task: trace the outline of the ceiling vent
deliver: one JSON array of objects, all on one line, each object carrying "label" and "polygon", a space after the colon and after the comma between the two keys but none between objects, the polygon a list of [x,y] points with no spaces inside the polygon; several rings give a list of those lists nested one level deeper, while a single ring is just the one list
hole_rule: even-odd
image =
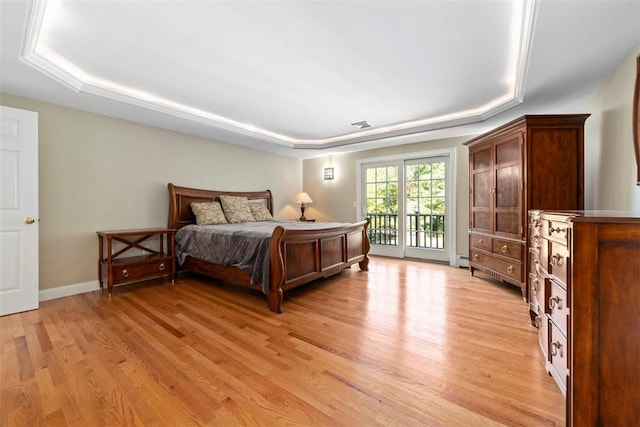
[{"label": "ceiling vent", "polygon": [[361,121],[353,123],[350,125],[358,127],[359,129],[363,129],[368,128],[372,126],[369,122],[365,120],[366,121]]}]

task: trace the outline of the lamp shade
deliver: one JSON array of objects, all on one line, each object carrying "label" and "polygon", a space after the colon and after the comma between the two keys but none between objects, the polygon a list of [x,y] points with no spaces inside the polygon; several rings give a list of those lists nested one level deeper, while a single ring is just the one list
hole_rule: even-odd
[{"label": "lamp shade", "polygon": [[313,201],[310,197],[306,192],[301,192],[297,194],[294,201],[296,203],[313,203]]}]

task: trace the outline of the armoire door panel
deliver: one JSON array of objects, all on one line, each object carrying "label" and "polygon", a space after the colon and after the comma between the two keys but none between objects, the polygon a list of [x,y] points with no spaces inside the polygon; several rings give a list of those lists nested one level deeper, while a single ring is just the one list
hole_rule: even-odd
[{"label": "armoire door panel", "polygon": [[520,189],[520,170],[519,166],[510,166],[496,169],[496,199],[495,204],[496,208],[516,208],[520,206],[520,197],[519,193]]}]

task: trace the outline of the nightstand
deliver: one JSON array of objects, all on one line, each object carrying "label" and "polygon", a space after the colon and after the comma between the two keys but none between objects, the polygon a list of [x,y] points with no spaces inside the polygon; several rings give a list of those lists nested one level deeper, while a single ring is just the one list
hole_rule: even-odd
[{"label": "nightstand", "polygon": [[[137,229],[113,231],[98,231],[99,243],[99,279],[101,293],[106,281],[108,292],[108,297],[112,297],[112,289],[114,285],[147,280],[162,277],[171,276],[172,284],[174,283],[176,270],[174,247],[176,229],[164,228],[150,228],[146,229]],[[135,248],[141,255],[134,255]],[[117,242],[123,245],[113,244]]]}]

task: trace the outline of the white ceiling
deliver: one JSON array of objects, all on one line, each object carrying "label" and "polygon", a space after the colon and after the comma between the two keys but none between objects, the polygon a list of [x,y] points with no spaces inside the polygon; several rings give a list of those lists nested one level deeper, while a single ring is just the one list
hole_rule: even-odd
[{"label": "white ceiling", "polygon": [[[88,1],[54,0],[30,2],[0,0],[1,34],[0,90],[8,93],[178,131],[220,141],[298,157],[469,134],[482,131],[516,114],[539,113],[593,90],[640,41],[640,0],[541,1],[497,0],[354,1],[181,1],[173,0]],[[360,130],[351,123],[368,120],[373,127]]]}]

